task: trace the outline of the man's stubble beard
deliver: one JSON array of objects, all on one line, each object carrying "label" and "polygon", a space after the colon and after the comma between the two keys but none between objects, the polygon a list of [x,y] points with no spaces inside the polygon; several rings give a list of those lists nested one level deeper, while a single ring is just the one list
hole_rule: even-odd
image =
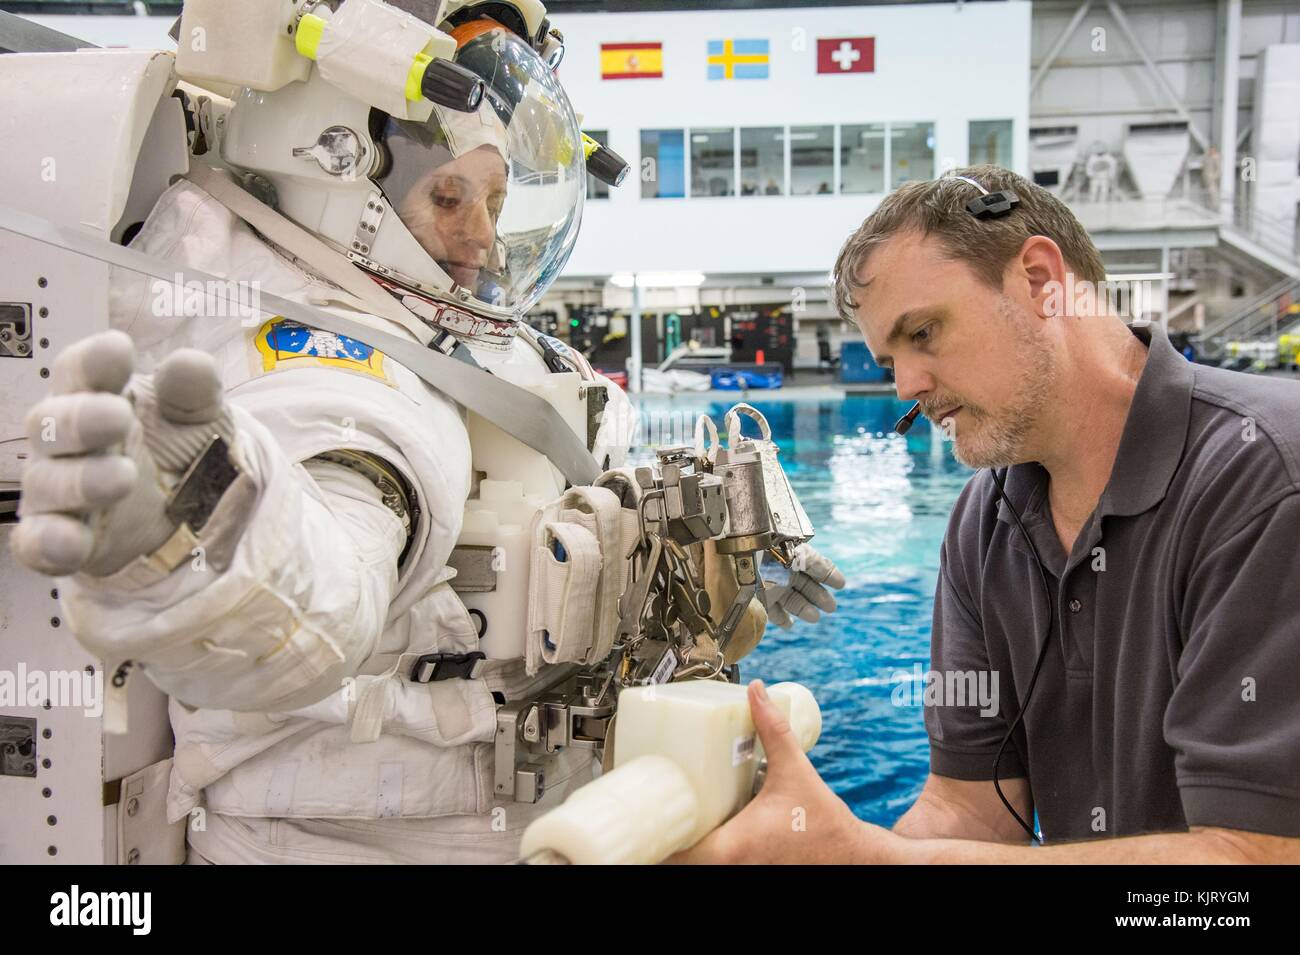
[{"label": "man's stubble beard", "polygon": [[1012,302],[1004,295],[998,301],[999,313],[1013,331],[1011,361],[1007,364],[1018,374],[1020,384],[1011,402],[995,412],[977,410],[972,413],[979,432],[964,441],[960,427],[954,432],[954,457],[962,464],[975,469],[1003,467],[1029,460],[1025,449],[1029,438],[1042,416],[1048,412],[1049,403],[1057,377],[1056,359],[1047,344],[1036,336],[1027,318],[1017,313]]}]

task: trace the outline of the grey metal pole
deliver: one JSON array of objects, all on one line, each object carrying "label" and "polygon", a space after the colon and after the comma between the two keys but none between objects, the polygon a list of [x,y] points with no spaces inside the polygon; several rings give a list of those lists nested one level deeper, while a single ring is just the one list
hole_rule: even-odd
[{"label": "grey metal pole", "polygon": [[631,353],[629,371],[629,388],[634,394],[642,391],[642,379],[641,375],[642,365],[641,316],[640,288],[637,273],[632,273],[632,306],[629,332],[631,347]]},{"label": "grey metal pole", "polygon": [[1167,335],[1169,328],[1169,301],[1170,249],[1167,243],[1161,246],[1161,287],[1162,301],[1161,305],[1162,325]]},{"label": "grey metal pole", "polygon": [[1222,220],[1230,224],[1234,222],[1235,190],[1237,181],[1238,97],[1242,0],[1226,0],[1222,33],[1220,39],[1222,44],[1223,68],[1221,83],[1222,98],[1219,111],[1220,129],[1219,139],[1220,163],[1219,213]]}]

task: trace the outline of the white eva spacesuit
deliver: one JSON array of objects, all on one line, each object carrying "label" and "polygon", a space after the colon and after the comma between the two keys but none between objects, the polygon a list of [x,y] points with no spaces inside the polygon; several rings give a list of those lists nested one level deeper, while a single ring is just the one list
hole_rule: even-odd
[{"label": "white eva spacesuit", "polygon": [[[479,625],[452,589],[448,564],[476,478],[465,412],[388,356],[350,339],[280,318],[160,314],[149,281],[120,271],[113,276],[111,326],[129,334],[143,371],[184,347],[206,352],[219,376],[239,477],[224,494],[198,540],[206,558],[196,570],[189,545],[172,561],[156,539],[104,564],[101,542],[88,558],[97,571],[66,577],[60,588],[69,625],[84,645],[109,661],[133,660],[170,696],[176,750],[167,809],[172,821],[203,805],[207,826],[190,830],[192,853],[218,861],[506,861],[536,808],[517,804],[493,814],[492,742],[496,729],[494,691],[508,698],[529,683],[521,662],[471,660],[448,678],[412,681],[413,662],[430,654],[463,655],[479,649]],[[576,120],[553,75],[526,42],[492,20],[473,20],[457,29],[458,61],[487,79],[487,96],[473,113],[435,107],[425,122],[398,119],[346,98],[317,77],[271,95],[247,91],[224,118],[221,157],[236,170],[254,167],[288,216],[330,238],[329,218],[358,194],[356,175],[328,182],[341,148],[321,132],[350,122],[362,150],[384,148],[383,168],[365,186],[391,206],[370,255],[390,277],[421,290],[425,314],[454,332],[468,356],[497,375],[524,384],[550,376],[534,335],[517,321],[557,274],[575,239],[586,174]],[[131,246],[174,262],[405,335],[400,327],[346,306],[347,296],[262,238],[202,188],[183,178],[161,196]],[[131,357],[123,342],[104,334],[55,365],[55,385],[73,393],[36,408],[34,421],[54,416],[71,431],[98,412],[66,403],[122,388]],[[80,544],[60,539],[68,499],[42,499],[28,490],[15,551],[51,571]],[[565,373],[607,386],[610,400],[590,450],[597,465],[620,465],[634,424],[622,392],[571,355]],[[509,475],[495,458],[480,466],[479,480],[522,476],[551,499],[565,486],[539,453],[516,443]],[[550,773],[545,807],[590,775],[590,758],[574,750],[567,773]],[[190,380],[209,372],[192,354],[178,374]],[[180,473],[197,455],[193,447],[169,468]],[[49,457],[34,467],[71,466],[70,459]],[[167,453],[145,440],[162,470]],[[462,307],[443,317],[438,307],[449,300]],[[137,416],[144,400],[132,384]]]},{"label": "white eva spacesuit", "polygon": [[[500,709],[546,689],[555,663],[591,663],[626,580],[629,533],[637,513],[593,477],[621,466],[637,424],[626,395],[560,342],[537,333],[520,320],[562,270],[576,238],[591,153],[554,71],[558,41],[535,0],[489,5],[508,25],[478,13],[475,3],[403,2],[441,30],[373,0],[337,5],[193,0],[181,24],[174,74],[169,55],[122,55],[161,95],[160,116],[180,75],[189,130],[186,150],[168,176],[161,150],[143,152],[130,194],[103,223],[107,235],[183,274],[239,282],[255,303],[246,312],[218,307],[204,294],[195,308],[168,284],[116,267],[106,280],[109,331],[60,348],[49,374],[52,393],[26,417],[30,456],[12,551],[23,565],[58,579],[54,596],[77,642],[102,662],[115,687],[139,670],[167,696],[175,742],[165,800],[167,822],[188,824],[189,859],[196,862],[509,862],[528,823],[593,776],[591,749],[561,746],[548,763],[544,787],[521,799],[509,767],[495,765]],[[539,581],[536,518],[555,509],[568,484],[590,510],[565,529],[559,560],[595,569]],[[822,585],[844,585],[825,559],[768,598],[778,623],[835,607]],[[494,411],[372,343],[393,340],[437,351],[449,376],[466,362],[484,391],[499,390]],[[253,25],[223,20],[234,9],[256,10],[279,45],[262,58],[271,77],[246,86],[222,81],[222,63],[255,60]],[[564,432],[535,440],[510,424],[500,394],[518,395],[520,420],[562,422]],[[141,211],[132,235],[122,234],[142,179],[169,181]],[[258,296],[316,309],[317,324],[259,307]],[[188,46],[190,18],[214,28],[203,56]],[[87,53],[87,69],[111,76],[112,59]],[[114,798],[137,793],[133,776],[114,789]],[[439,74],[432,65],[454,62],[461,72]],[[30,63],[10,72],[40,77]]]},{"label": "white eva spacesuit", "polygon": [[[120,301],[114,316],[147,354],[155,343],[169,351],[184,342],[218,357],[227,396],[250,448],[250,469],[261,489],[221,587],[198,587],[190,574],[169,574],[123,601],[116,580],[77,577],[63,588],[71,626],[86,643],[98,635],[119,654],[147,662],[150,677],[173,696],[171,715],[177,743],[169,810],[173,818],[197,806],[200,789],[208,812],[208,830],[190,833],[199,848],[228,824],[221,815],[358,819],[381,831],[383,818],[486,813],[492,805],[490,752],[497,721],[491,691],[505,689],[508,667],[495,680],[454,678],[419,685],[408,680],[412,659],[429,653],[464,654],[478,649],[478,627],[445,578],[471,483],[469,438],[458,408],[383,354],[350,349],[339,337],[279,321],[246,329],[231,321],[193,336],[152,328],[148,312]],[[228,262],[275,294],[311,299],[311,281],[197,187],[182,181],[164,196],[135,243],[145,249],[168,248],[178,263],[225,275]],[[459,857],[455,840],[435,838],[445,828],[490,834],[493,817],[482,815],[425,828],[427,846],[405,826],[395,826],[396,843],[423,860],[510,858],[509,834],[529,818],[511,806],[497,852],[477,834]],[[346,448],[371,454],[401,472],[419,500],[420,514],[409,536],[372,481],[320,455],[337,449],[346,428]],[[519,375],[547,373],[535,351],[518,338],[496,363]],[[250,711],[285,711],[308,701],[307,716],[264,715]],[[148,647],[174,642],[185,635],[177,659]],[[126,647],[113,634],[134,634]],[[399,575],[398,557],[410,548]]]}]

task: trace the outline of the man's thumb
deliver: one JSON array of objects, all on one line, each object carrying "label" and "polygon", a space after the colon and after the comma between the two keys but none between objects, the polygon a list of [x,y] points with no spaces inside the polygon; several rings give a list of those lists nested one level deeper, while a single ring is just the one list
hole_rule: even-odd
[{"label": "man's thumb", "polygon": [[748,694],[751,712],[757,733],[767,755],[770,775],[774,767],[786,764],[789,760],[804,757],[803,751],[787,718],[770,698],[762,681],[756,680],[749,683]]}]

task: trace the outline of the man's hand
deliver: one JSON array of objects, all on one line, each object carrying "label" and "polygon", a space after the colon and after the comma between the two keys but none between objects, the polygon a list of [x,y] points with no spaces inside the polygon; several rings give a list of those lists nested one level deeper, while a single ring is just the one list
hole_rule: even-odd
[{"label": "man's hand", "polygon": [[[668,858],[667,862],[694,864],[939,863],[1018,864],[1091,863],[1294,863],[1300,860],[1300,839],[1221,829],[1194,829],[1189,832],[1155,834],[1042,847],[1011,845],[969,838],[910,838],[858,820],[846,804],[825,785],[801,748],[786,718],[768,698],[761,682],[755,681],[749,686],[749,701],[755,726],[768,758],[767,778],[760,792],[742,811],[691,848]],[[1029,812],[1028,791],[1022,779],[1012,798]],[[993,835],[1012,841],[1010,827]]]},{"label": "man's hand", "polygon": [[787,584],[780,585],[770,581],[764,581],[766,601],[769,617],[787,631],[793,627],[792,615],[809,623],[817,623],[821,612],[830,613],[836,610],[836,601],[828,588],[839,589],[845,587],[845,577],[832,561],[806,543],[796,548],[794,558],[790,566],[790,577]]},{"label": "man's hand", "polygon": [[756,680],[749,685],[749,701],[754,723],[767,757],[767,777],[758,795],[738,814],[690,849],[669,858],[668,862],[699,864],[802,864],[886,861],[892,845],[902,838],[857,819],[847,805],[826,786],[803,751],[783,713],[770,700],[762,683]]},{"label": "man's hand", "polygon": [[153,376],[133,376],[134,344],[123,332],[111,331],[92,336],[67,348],[52,364],[54,393],[37,404],[26,417],[32,458],[24,470],[20,521],[13,535],[13,551],[20,562],[41,573],[60,577],[80,571],[99,577],[114,573],[138,556],[154,552],[175,530],[163,509],[173,484],[216,434],[233,447],[234,427],[215,362],[205,353],[190,349],[178,350],[166,358]]}]

